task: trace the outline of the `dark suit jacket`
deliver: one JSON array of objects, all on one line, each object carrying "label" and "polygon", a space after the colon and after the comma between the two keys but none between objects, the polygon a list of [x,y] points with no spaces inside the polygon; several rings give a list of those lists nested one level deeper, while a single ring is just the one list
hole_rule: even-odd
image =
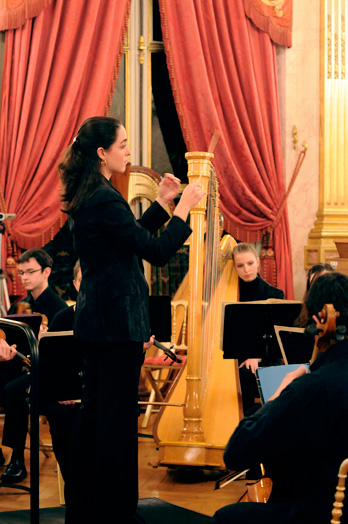
[{"label": "dark suit jacket", "polygon": [[[39,313],[43,314],[47,316],[49,326],[55,315],[59,311],[68,307],[65,301],[49,286],[36,298],[38,299],[34,300],[30,293],[20,302],[26,302],[30,304],[33,313]],[[17,302],[9,308],[8,314],[13,314],[16,312],[16,308]]]},{"label": "dark suit jacket", "polygon": [[148,303],[148,286],[139,263],[139,259],[145,259],[153,265],[164,266],[190,235],[191,229],[184,221],[177,217],[173,216],[160,238],[154,238],[151,234],[167,221],[169,216],[158,203],[154,202],[139,221],[136,220],[128,204],[118,191],[105,179],[91,196],[73,217],[72,228],[75,248],[81,263],[82,280],[77,302],[74,324],[74,332],[79,339],[90,342],[116,342],[129,341],[140,342],[147,341],[150,336],[150,329]]}]

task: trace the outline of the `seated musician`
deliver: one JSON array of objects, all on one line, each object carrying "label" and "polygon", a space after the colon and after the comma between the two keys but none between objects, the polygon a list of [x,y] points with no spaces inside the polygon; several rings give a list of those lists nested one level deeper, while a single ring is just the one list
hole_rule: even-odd
[{"label": "seated musician", "polygon": [[[243,419],[232,435],[225,451],[224,458],[226,466],[233,470],[242,470],[263,463],[266,475],[273,480],[273,487],[268,503],[245,502],[229,505],[217,511],[213,518],[213,524],[247,523],[252,524],[326,524],[330,522],[338,470],[342,461],[348,457],[347,429],[348,425],[348,342],[347,337],[338,343],[334,338],[329,338],[326,351],[321,353],[311,364],[309,374],[302,365],[295,372],[289,373],[271,399],[255,413]],[[333,272],[320,276],[314,283],[306,300],[306,304],[310,317],[316,319],[325,304],[332,304],[339,313],[336,325],[348,327],[348,276]],[[343,511],[342,524],[347,521],[348,513]],[[316,320],[317,328],[324,325]]]},{"label": "seated musician", "polygon": [[[28,373],[22,371],[22,363],[18,358],[8,362],[0,363],[0,404],[5,410],[5,421],[2,441],[3,445],[13,449],[11,461],[1,478],[3,482],[15,483],[23,480],[27,475],[24,460],[24,452],[28,426],[29,405],[27,400],[30,383],[30,377]],[[18,273],[28,294],[20,303],[28,303],[32,313],[37,312],[46,316],[49,324],[52,320],[54,315],[60,310],[68,307],[64,300],[59,297],[49,285],[48,281],[53,263],[52,259],[44,249],[31,249],[24,252],[18,259]],[[17,312],[17,304],[13,304],[7,313],[12,314]],[[0,465],[4,465],[4,458],[0,448]]]},{"label": "seated musician", "polygon": [[308,270],[307,277],[305,294],[304,294],[302,307],[299,316],[296,320],[294,325],[301,327],[307,327],[308,323],[312,322],[312,318],[308,318],[308,314],[305,303],[306,303],[306,298],[312,285],[318,277],[328,272],[333,272],[334,268],[330,264],[326,263],[320,263],[313,266]]},{"label": "seated musician", "polygon": [[[284,299],[284,295],[283,291],[269,284],[262,279],[258,273],[260,262],[255,249],[252,244],[244,243],[239,243],[233,248],[232,257],[235,268],[239,278],[239,301],[244,302],[264,300],[271,298]],[[244,414],[254,407],[254,401],[259,395],[256,379],[256,370],[260,365],[265,366],[273,363],[264,358],[248,358],[239,362],[241,388]]]}]

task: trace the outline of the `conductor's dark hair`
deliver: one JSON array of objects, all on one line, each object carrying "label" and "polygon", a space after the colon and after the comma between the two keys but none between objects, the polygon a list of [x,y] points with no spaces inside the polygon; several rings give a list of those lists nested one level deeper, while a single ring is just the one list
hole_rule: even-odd
[{"label": "conductor's dark hair", "polygon": [[320,263],[311,267],[308,272],[307,277],[306,287],[306,291],[308,291],[313,283],[314,283],[315,279],[319,277],[322,273],[327,272],[331,272],[335,271],[331,264],[327,263]]},{"label": "conductor's dark hair", "polygon": [[336,321],[337,325],[343,325],[348,327],[348,278],[347,276],[337,272],[329,272],[317,278],[311,287],[305,302],[305,305],[308,312],[308,317],[311,319],[313,315],[319,316],[317,314],[321,311],[325,304],[333,304],[335,310],[340,313]]},{"label": "conductor's dark hair", "polygon": [[50,255],[43,249],[34,249],[36,248],[27,250],[20,255],[18,259],[18,264],[23,263],[29,261],[30,258],[34,258],[38,263],[41,267],[43,270],[47,267],[52,268],[53,264],[53,261]]},{"label": "conductor's dark hair", "polygon": [[108,117],[96,116],[85,120],[80,127],[76,136],[72,144],[68,146],[58,167],[59,172],[62,185],[62,192],[61,197],[64,211],[71,215],[78,210],[85,200],[94,193],[98,186],[105,181],[100,169],[100,159],[97,153],[99,146],[107,151],[117,138],[119,128],[123,125],[116,119]]}]

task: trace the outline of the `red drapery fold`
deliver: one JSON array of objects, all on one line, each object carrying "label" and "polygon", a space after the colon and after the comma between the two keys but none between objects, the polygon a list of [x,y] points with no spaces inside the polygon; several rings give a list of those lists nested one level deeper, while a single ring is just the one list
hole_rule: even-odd
[{"label": "red drapery fold", "polygon": [[259,29],[268,33],[273,41],[278,44],[284,46],[291,47],[292,43],[292,0],[243,0],[246,14],[254,23]]},{"label": "red drapery fold", "polygon": [[0,31],[17,28],[21,26],[26,20],[37,16],[52,0],[0,0]]},{"label": "red drapery fold", "polygon": [[[163,36],[174,97],[184,137],[188,150],[207,150],[214,130],[220,129],[220,138],[215,149],[214,165],[218,175],[225,229],[238,239],[252,242],[260,239],[263,233],[272,227],[285,194],[277,84],[275,48],[268,35],[255,27],[245,15],[243,0],[226,1],[187,0],[183,3],[160,0],[160,6]],[[277,285],[283,289],[288,299],[293,298],[292,267],[287,211],[285,207],[274,233],[274,244],[276,256]]]},{"label": "red drapery fold", "polygon": [[80,0],[72,2],[68,0],[55,0],[35,20],[29,20],[20,28],[6,33],[1,109],[0,140],[0,186],[2,194],[1,211],[16,214],[16,220],[7,224],[13,240],[25,249],[42,245],[49,241],[64,222],[60,212],[59,181],[56,167],[65,148],[71,141],[82,121],[91,116],[109,113],[110,91],[114,89],[129,14],[130,0]]}]

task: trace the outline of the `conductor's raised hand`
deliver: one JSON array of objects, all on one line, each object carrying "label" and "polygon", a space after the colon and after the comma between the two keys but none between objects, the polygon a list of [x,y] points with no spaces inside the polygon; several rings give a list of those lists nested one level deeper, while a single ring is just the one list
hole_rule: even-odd
[{"label": "conductor's raised hand", "polygon": [[192,208],[199,203],[202,197],[206,195],[206,192],[202,190],[201,184],[199,182],[195,182],[186,186],[185,190],[183,192],[180,200],[174,212],[174,215],[179,217],[186,221],[188,215]]},{"label": "conductor's raised hand", "polygon": [[159,185],[158,192],[157,201],[163,208],[172,200],[178,195],[180,187],[180,179],[169,173],[165,173]]}]

